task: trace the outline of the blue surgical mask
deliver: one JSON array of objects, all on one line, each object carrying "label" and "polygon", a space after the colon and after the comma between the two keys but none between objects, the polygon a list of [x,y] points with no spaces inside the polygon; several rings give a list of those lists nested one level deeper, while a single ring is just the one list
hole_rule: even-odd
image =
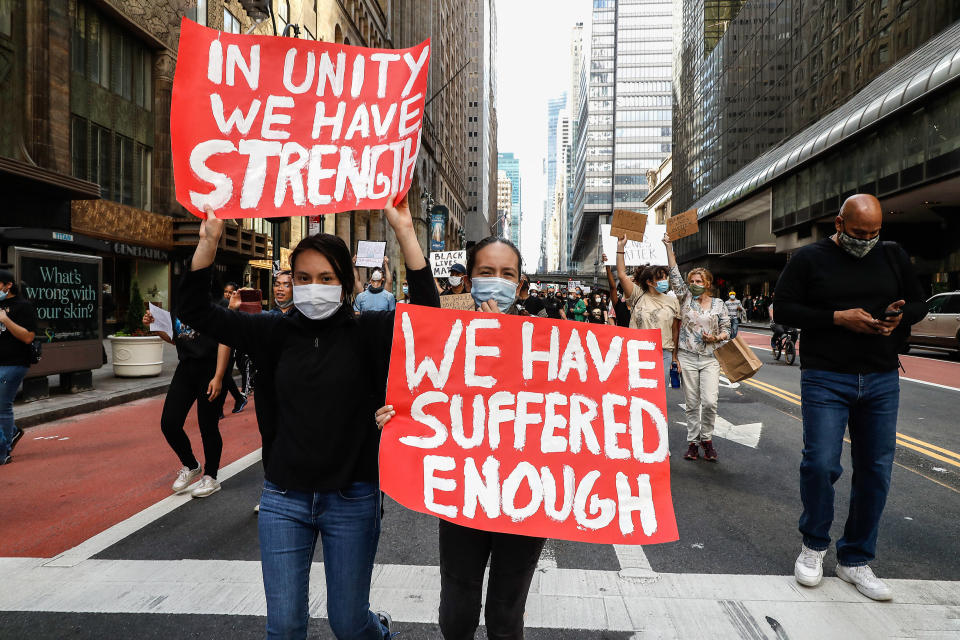
[{"label": "blue surgical mask", "polygon": [[665,279],[664,280],[660,280],[656,282],[656,290],[661,293],[666,293],[669,289],[669,280]]},{"label": "blue surgical mask", "polygon": [[476,277],[471,279],[472,286],[471,293],[475,303],[478,307],[484,302],[491,300],[495,301],[500,312],[506,312],[514,302],[516,298],[518,283],[495,277]]},{"label": "blue surgical mask", "polygon": [[408,294],[409,292],[409,290],[408,285],[403,285],[402,287],[402,291],[404,294]]},{"label": "blue surgical mask", "polygon": [[0,291],[0,301],[1,301],[6,299],[8,295],[8,291]]}]

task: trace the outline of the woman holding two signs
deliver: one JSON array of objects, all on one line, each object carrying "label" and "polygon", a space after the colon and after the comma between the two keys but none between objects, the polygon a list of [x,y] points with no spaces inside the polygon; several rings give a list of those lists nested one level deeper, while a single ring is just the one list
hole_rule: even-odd
[{"label": "woman holding two signs", "polygon": [[[354,272],[350,250],[338,236],[321,233],[304,238],[290,255],[295,310],[285,314],[246,314],[222,308],[209,299],[212,266],[224,225],[208,207],[190,270],[180,286],[180,316],[207,336],[249,354],[260,376],[257,392],[258,414],[262,434],[265,475],[258,522],[263,579],[267,604],[267,638],[306,638],[309,615],[309,574],[318,537],[323,549],[329,623],[336,638],[389,639],[389,616],[369,610],[369,590],[380,531],[381,501],[378,479],[379,432],[370,418],[383,403],[392,342],[394,312],[353,313]],[[393,208],[391,201],[384,211],[406,259],[411,302],[439,307],[439,298],[417,238],[406,199]]]}]

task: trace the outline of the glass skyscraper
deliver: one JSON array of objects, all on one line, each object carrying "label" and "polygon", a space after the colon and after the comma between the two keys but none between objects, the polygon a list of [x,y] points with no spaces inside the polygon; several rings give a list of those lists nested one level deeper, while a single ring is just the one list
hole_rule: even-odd
[{"label": "glass skyscraper", "polygon": [[522,212],[521,193],[521,181],[519,163],[519,159],[511,152],[508,153],[502,152],[498,154],[498,170],[504,170],[512,185],[511,198],[511,220],[509,232],[509,238],[519,249],[520,243],[520,232]]}]

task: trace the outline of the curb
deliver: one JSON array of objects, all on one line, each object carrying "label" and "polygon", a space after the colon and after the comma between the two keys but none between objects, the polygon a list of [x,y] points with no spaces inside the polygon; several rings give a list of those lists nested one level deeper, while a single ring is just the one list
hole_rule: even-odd
[{"label": "curb", "polygon": [[135,390],[117,393],[106,397],[86,400],[70,406],[41,412],[28,416],[16,418],[16,425],[25,430],[45,423],[86,413],[90,413],[136,400],[166,393],[170,383],[167,379],[155,385]]}]

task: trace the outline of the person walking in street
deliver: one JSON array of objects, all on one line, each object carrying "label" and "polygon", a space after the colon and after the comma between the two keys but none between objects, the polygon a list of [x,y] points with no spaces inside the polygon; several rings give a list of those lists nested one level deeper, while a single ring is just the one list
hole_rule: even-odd
[{"label": "person walking in street", "polygon": [[289,270],[282,270],[277,275],[274,280],[273,292],[274,296],[274,307],[267,312],[277,315],[286,315],[294,309],[294,304],[292,292],[292,272]]},{"label": "person walking in street", "polygon": [[394,311],[396,307],[396,300],[394,294],[384,288],[384,273],[382,269],[376,268],[371,273],[369,284],[366,290],[357,295],[354,305],[354,310],[358,313],[362,313],[372,311]]},{"label": "person walking in street", "polygon": [[715,350],[730,338],[730,324],[728,312],[722,300],[711,295],[713,276],[706,268],[695,268],[688,272],[686,282],[681,275],[669,235],[664,235],[663,241],[667,248],[670,285],[678,300],[680,309],[680,327],[677,346],[679,367],[684,391],[688,449],[683,458],[695,461],[698,457],[698,447],[702,448],[704,459],[711,462],[719,460],[712,440],[717,414],[719,387],[720,365],[714,354]]},{"label": "person walking in street", "polygon": [[528,275],[521,275],[521,280],[517,298],[517,305],[520,311],[521,315],[546,317],[546,312],[543,303],[538,297],[536,287],[530,283]]},{"label": "person walking in street", "polygon": [[556,285],[548,285],[547,290],[547,294],[543,301],[543,308],[546,313],[546,317],[554,319],[566,319],[565,302],[563,298],[558,295]]},{"label": "person walking in street", "polygon": [[607,324],[607,313],[606,306],[603,302],[603,293],[599,290],[591,291],[588,297],[586,319],[587,323],[602,324]]},{"label": "person walking in street", "polygon": [[22,296],[11,271],[4,269],[0,271],[0,465],[9,464],[12,460],[12,451],[25,433],[15,425],[13,403],[20,385],[24,378],[32,361],[32,353],[31,346],[36,336],[37,326],[37,314],[34,306]]},{"label": "person walking in street", "polygon": [[469,293],[465,279],[466,267],[459,263],[451,265],[446,283],[447,285],[441,295],[457,295]]},{"label": "person walking in street", "polygon": [[[202,498],[210,496],[221,488],[217,478],[223,445],[219,424],[225,397],[222,390],[231,351],[229,347],[220,345],[207,334],[202,334],[183,322],[176,311],[173,315],[173,337],[161,331],[153,333],[177,348],[178,363],[165,398],[160,420],[161,431],[182,465],[172,486],[174,493],[184,492],[198,476],[202,476],[197,487],[190,492],[193,497]],[[191,408],[196,402],[197,416],[204,454],[204,463],[202,467],[194,455],[189,438],[183,428]],[[149,309],[141,321],[148,326],[155,321]]]},{"label": "person walking in street", "polygon": [[728,295],[728,299],[724,302],[729,316],[731,325],[730,336],[731,339],[736,338],[741,317],[745,316],[745,309],[741,301],[737,299],[735,291],[730,291]]},{"label": "person walking in street", "polygon": [[[484,611],[487,639],[518,640],[523,639],[523,620],[527,596],[546,539],[519,535],[478,530],[439,519],[439,530],[441,590],[439,612],[439,624],[444,640],[473,640],[479,625],[483,594],[484,574],[488,561],[490,569]],[[468,250],[467,265],[470,290],[478,311],[519,315],[517,292],[521,274],[521,256],[519,250],[508,240],[490,235]],[[395,414],[392,406],[385,405],[376,412],[376,420],[381,430]]]},{"label": "person walking in street", "polygon": [[663,373],[666,387],[670,387],[670,371],[673,366],[679,367],[677,350],[680,327],[680,305],[677,297],[669,295],[669,272],[665,266],[648,266],[638,270],[632,279],[627,275],[624,258],[627,239],[624,235],[618,241],[616,262],[617,274],[626,297],[632,310],[629,327],[635,329],[658,329],[661,333],[663,362]]},{"label": "person walking in street", "polygon": [[[369,593],[380,530],[381,502],[378,479],[379,434],[373,416],[384,401],[395,314],[391,311],[353,312],[354,273],[351,254],[343,239],[322,232],[302,239],[290,256],[295,310],[285,314],[245,314],[222,309],[210,301],[209,290],[213,264],[224,224],[208,207],[190,269],[180,286],[181,312],[186,321],[224,343],[249,353],[262,379],[256,401],[270,410],[260,415],[266,476],[261,496],[258,526],[269,638],[306,638],[309,615],[309,575],[318,538],[323,547],[328,621],[337,639],[389,639],[389,616],[369,611]],[[395,207],[391,201],[384,211],[406,260],[406,273],[413,303],[440,307],[430,268],[420,248],[406,198]]]},{"label": "person walking in street", "polygon": [[580,322],[586,321],[586,304],[582,297],[582,289],[578,287],[575,291],[571,291],[568,295],[567,314],[568,319]]},{"label": "person walking in street", "polygon": [[873,600],[890,600],[893,590],[873,573],[869,565],[875,559],[880,520],[889,490],[895,450],[899,401],[898,353],[913,325],[926,315],[924,296],[907,253],[894,242],[878,242],[883,218],[880,202],[871,194],[856,194],[845,200],[835,220],[835,234],[796,251],[782,273],[776,287],[774,317],[778,324],[801,328],[805,342],[801,358],[801,409],[803,421],[803,452],[800,470],[800,491],[803,510],[798,524],[803,543],[793,571],[798,583],[811,587],[821,583],[823,557],[830,544],[830,530],[834,516],[834,484],[843,472],[841,460],[845,430],[849,432],[853,470],[849,513],[842,536],[837,542],[837,575]]}]

